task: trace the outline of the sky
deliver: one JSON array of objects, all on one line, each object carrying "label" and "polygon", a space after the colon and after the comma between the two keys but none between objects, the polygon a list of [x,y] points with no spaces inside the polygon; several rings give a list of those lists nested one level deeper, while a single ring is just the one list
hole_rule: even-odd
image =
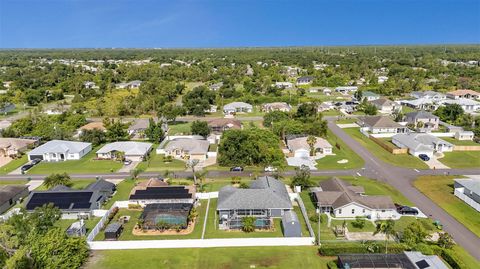
[{"label": "sky", "polygon": [[480,0],[318,0],[314,1],[290,0],[156,0],[0,0],[0,48],[172,48],[306,46],[396,44],[451,44],[480,43]]}]

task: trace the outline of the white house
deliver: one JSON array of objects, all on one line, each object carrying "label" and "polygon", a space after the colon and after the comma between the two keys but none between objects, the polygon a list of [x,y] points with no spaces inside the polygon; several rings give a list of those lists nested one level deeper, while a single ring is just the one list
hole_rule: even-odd
[{"label": "white house", "polygon": [[[188,137],[184,138],[177,138],[172,140],[167,143],[163,150],[164,154],[167,156],[171,156],[177,159],[185,160],[196,159],[200,161],[205,161],[208,157],[208,151],[210,144],[210,142],[200,137],[198,138],[193,138]],[[157,149],[157,155],[159,152]]]},{"label": "white house", "polygon": [[453,91],[447,93],[447,97],[453,99],[480,99],[480,93],[477,92],[472,90],[466,89],[462,89]]},{"label": "white house", "polygon": [[248,113],[252,112],[253,108],[253,106],[247,103],[241,102],[233,102],[224,106],[223,109],[224,114],[229,115],[231,115],[237,113]]},{"label": "white house", "polygon": [[[305,158],[310,157],[310,147],[307,141],[308,137],[296,137],[288,139],[286,143],[288,148],[290,152],[294,154],[294,157]],[[323,155],[332,154],[332,145],[328,141],[324,139],[319,137],[315,137],[316,139],[314,146],[315,155]]]},{"label": "white house", "polygon": [[140,161],[144,160],[152,148],[153,144],[145,142],[125,141],[120,142],[115,142],[107,144],[101,148],[96,152],[97,158],[102,159],[116,159],[119,152],[123,152],[125,159],[133,161]]},{"label": "white house", "polygon": [[356,92],[358,89],[358,87],[356,86],[340,86],[335,89],[335,91],[340,93],[346,95],[352,92]]},{"label": "white house", "polygon": [[392,143],[401,148],[408,148],[410,154],[416,156],[423,154],[432,157],[434,153],[439,152],[449,152],[453,151],[454,145],[435,136],[425,133],[408,133],[406,134],[397,134],[392,137]]},{"label": "white house", "polygon": [[427,91],[414,91],[409,95],[417,99],[419,99],[423,98],[435,101],[440,101],[446,99],[446,95],[442,93],[434,91],[429,90]]},{"label": "white house", "polygon": [[394,121],[388,116],[366,116],[358,119],[358,125],[369,132],[374,134],[383,133],[403,133],[407,132],[407,127],[404,126]]},{"label": "white house", "polygon": [[284,89],[288,88],[292,88],[293,87],[293,83],[289,82],[275,82],[274,86],[278,88]]},{"label": "white house", "polygon": [[359,101],[363,101],[365,99],[368,101],[373,101],[379,99],[380,99],[380,95],[377,94],[373,92],[369,91],[363,91],[362,93],[362,97],[361,99],[363,100],[356,100]]},{"label": "white house", "polygon": [[314,79],[314,77],[312,76],[305,76],[297,78],[296,84],[299,85],[307,85],[312,83]]},{"label": "white house", "polygon": [[460,140],[467,140],[472,141],[474,137],[474,133],[471,131],[458,131],[456,132],[455,133],[455,139]]},{"label": "white house", "polygon": [[262,111],[267,112],[277,111],[288,112],[292,109],[290,105],[288,103],[284,102],[274,102],[272,103],[266,103],[262,105]]},{"label": "white house", "polygon": [[319,187],[312,188],[313,196],[319,210],[323,213],[331,213],[337,218],[345,218],[368,217],[374,220],[383,219],[395,219],[399,217],[392,199],[388,196],[371,196],[365,195],[364,188],[360,186],[354,186],[338,178],[335,177],[328,180],[322,181],[319,183]]},{"label": "white house", "polygon": [[391,114],[396,111],[401,109],[401,106],[390,100],[385,98],[378,98],[380,99],[376,99],[369,102],[375,106],[381,114]]},{"label": "white house", "polygon": [[59,140],[52,140],[34,149],[28,153],[28,158],[31,162],[31,160],[38,159],[49,162],[61,161],[70,160],[78,160],[91,151],[92,147],[91,143],[69,141]]},{"label": "white house", "polygon": [[441,101],[441,104],[444,105],[448,105],[457,104],[461,106],[465,113],[472,113],[480,111],[480,102],[469,99],[461,98],[459,99],[448,99]]},{"label": "white house", "polygon": [[480,179],[466,178],[468,179],[454,179],[454,195],[472,207],[480,213]]}]

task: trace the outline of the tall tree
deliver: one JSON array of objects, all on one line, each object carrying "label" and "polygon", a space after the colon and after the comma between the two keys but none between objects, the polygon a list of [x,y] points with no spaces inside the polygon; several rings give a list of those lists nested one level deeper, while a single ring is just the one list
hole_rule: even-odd
[{"label": "tall tree", "polygon": [[395,224],[395,222],[394,221],[389,219],[390,220],[378,222],[376,226],[376,231],[375,229],[374,235],[381,233],[385,235],[385,252],[387,255],[388,251],[388,240],[396,235],[396,232],[394,228]]},{"label": "tall tree", "polygon": [[317,138],[314,136],[311,135],[307,137],[307,144],[309,145],[310,151],[310,156],[314,156],[315,154],[315,145],[317,141]]},{"label": "tall tree", "polygon": [[210,134],[211,130],[206,121],[197,121],[199,120],[192,122],[191,129],[191,133],[194,135],[199,135],[205,137],[205,138]]},{"label": "tall tree", "polygon": [[43,184],[49,189],[58,185],[71,186],[72,184],[72,182],[70,176],[66,173],[61,174],[57,173],[55,173],[46,177]]}]

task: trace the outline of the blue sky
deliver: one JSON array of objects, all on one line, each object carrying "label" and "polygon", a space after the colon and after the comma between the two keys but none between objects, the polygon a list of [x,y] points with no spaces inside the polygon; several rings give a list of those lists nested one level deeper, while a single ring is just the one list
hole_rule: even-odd
[{"label": "blue sky", "polygon": [[0,48],[43,48],[144,47],[148,48],[169,47],[228,47],[251,46],[290,46],[380,44],[411,44],[480,43],[480,0],[326,0],[308,1],[264,0],[172,0],[168,1],[124,0],[0,0]]}]

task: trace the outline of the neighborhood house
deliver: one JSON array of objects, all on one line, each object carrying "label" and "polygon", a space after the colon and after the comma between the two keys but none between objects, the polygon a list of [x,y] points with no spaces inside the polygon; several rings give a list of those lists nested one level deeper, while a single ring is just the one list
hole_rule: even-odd
[{"label": "neighborhood house", "polygon": [[177,138],[172,140],[168,142],[164,149],[165,156],[171,156],[174,158],[184,160],[196,159],[200,161],[205,161],[208,157],[207,155],[210,144],[210,142],[206,140],[201,137],[197,138]]},{"label": "neighborhood house", "polygon": [[141,161],[145,160],[152,148],[153,144],[145,142],[124,141],[122,142],[115,142],[107,144],[98,150],[96,153],[98,159],[117,159],[123,155],[124,159],[135,161]]},{"label": "neighborhood house", "polygon": [[[295,137],[293,138],[288,138],[286,143],[288,148],[290,152],[294,154],[294,157],[304,158],[308,158],[310,155],[311,148],[308,142],[308,137]],[[315,137],[315,142],[313,146],[314,151],[316,155],[321,155],[332,154],[332,145],[328,141],[324,139],[319,137]]]},{"label": "neighborhood house", "polygon": [[136,186],[132,190],[130,194],[129,201],[130,203],[134,203],[143,206],[150,204],[194,204],[196,200],[195,187],[191,185],[189,186],[178,186],[168,185],[165,181],[158,179],[152,178],[147,181],[141,182]]},{"label": "neighborhood house", "polygon": [[385,98],[380,98],[369,102],[372,104],[377,108],[380,113],[387,114],[391,114],[395,112],[396,111],[401,109],[401,106],[390,100]]},{"label": "neighborhood house", "polygon": [[407,132],[407,127],[404,126],[394,121],[388,116],[368,116],[364,117],[360,117],[357,124],[367,131],[374,134],[383,133],[403,133]]},{"label": "neighborhood house", "polygon": [[92,150],[92,143],[57,140],[52,140],[34,149],[28,153],[28,160],[31,161],[37,159],[49,162],[63,161],[70,160],[79,160],[85,155]]},{"label": "neighborhood house", "polygon": [[249,113],[253,111],[253,106],[247,103],[241,102],[233,102],[224,106],[223,109],[224,114],[229,115],[231,115],[237,113]]},{"label": "neighborhood house", "polygon": [[454,195],[479,212],[480,212],[480,179],[466,178],[468,179],[454,179]]},{"label": "neighborhood house", "polygon": [[284,102],[275,102],[273,103],[267,103],[262,105],[262,111],[267,112],[277,111],[288,112],[291,110],[291,106],[288,104]]},{"label": "neighborhood house", "polygon": [[3,157],[14,157],[26,151],[27,149],[32,147],[38,143],[38,140],[29,139],[13,138],[0,138],[0,156]]},{"label": "neighborhood house", "polygon": [[8,210],[10,208],[17,203],[18,200],[25,197],[29,194],[28,186],[24,185],[3,185],[5,186],[0,186],[0,214],[2,214]]},{"label": "neighborhood house", "polygon": [[354,186],[345,181],[335,177],[328,180],[322,181],[319,183],[319,187],[312,188],[312,193],[317,206],[322,213],[332,213],[335,217],[344,218],[367,217],[373,219],[391,219],[397,217],[396,207],[390,197],[386,196],[369,196],[365,195],[364,187],[358,186]]},{"label": "neighborhood house", "polygon": [[436,116],[429,112],[423,111],[417,111],[419,112],[414,112],[406,113],[405,116],[405,121],[409,124],[413,125],[414,127],[420,131],[424,132],[428,132],[437,130],[439,127],[439,121],[440,123],[439,117]]},{"label": "neighborhood house", "polygon": [[233,118],[217,118],[219,119],[215,119],[208,121],[208,125],[213,133],[218,134],[220,134],[227,130],[232,129],[242,129],[242,125],[241,121],[238,120]]},{"label": "neighborhood house", "polygon": [[392,143],[401,148],[408,148],[409,154],[416,156],[423,154],[428,155],[426,156],[431,157],[437,152],[449,152],[453,151],[454,145],[435,136],[425,133],[409,133],[405,134],[397,134],[392,137]]},{"label": "neighborhood house", "polygon": [[260,177],[253,181],[248,189],[242,189],[231,186],[226,186],[220,189],[218,196],[217,210],[219,218],[219,229],[225,230],[232,229],[242,229],[242,218],[248,216],[256,217],[255,223],[255,227],[259,229],[268,229],[273,226],[273,222],[272,218],[280,218],[288,211],[293,209],[292,203],[284,183],[271,177],[266,176]]}]

